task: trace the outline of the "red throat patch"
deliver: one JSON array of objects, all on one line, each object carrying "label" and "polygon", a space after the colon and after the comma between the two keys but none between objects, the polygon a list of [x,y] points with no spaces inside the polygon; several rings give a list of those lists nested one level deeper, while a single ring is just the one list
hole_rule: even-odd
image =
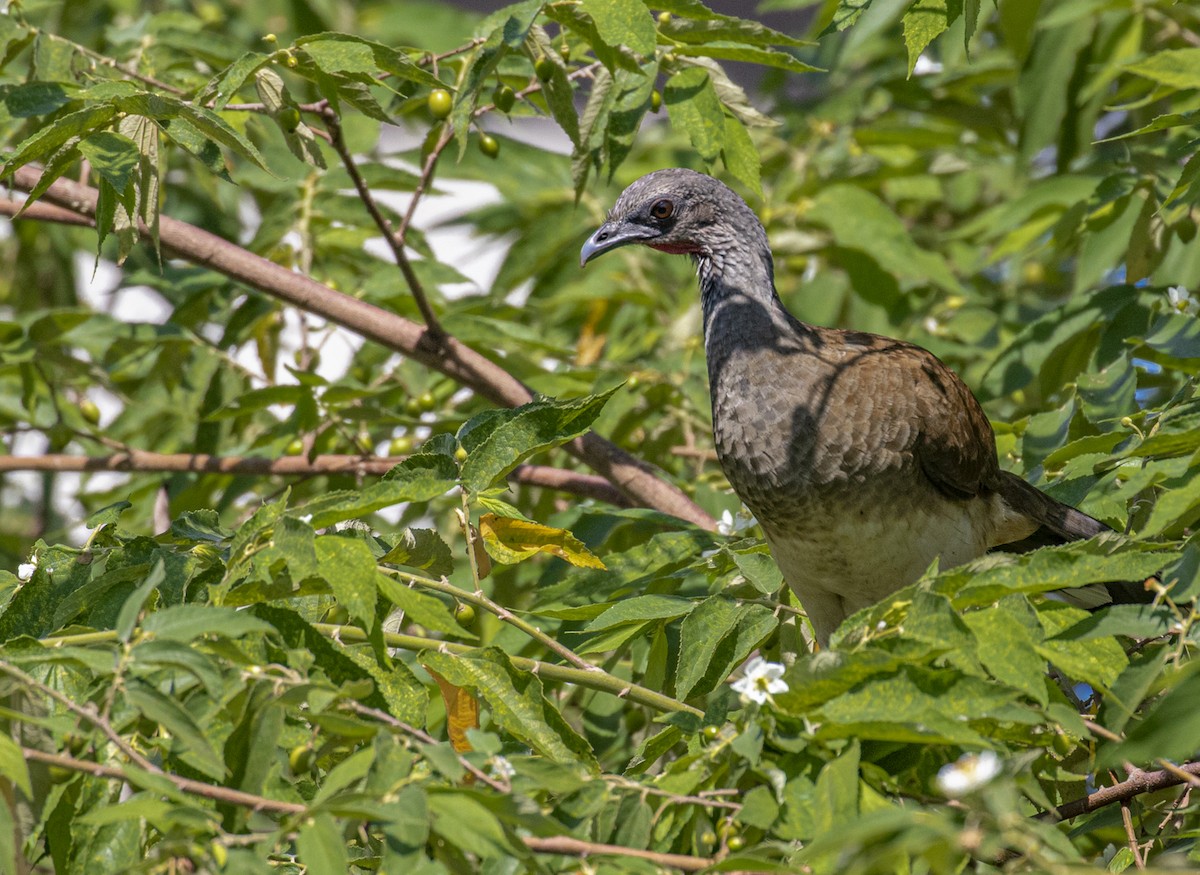
[{"label": "red throat patch", "polygon": [[691,254],[700,252],[700,248],[692,244],[678,243],[655,244],[648,244],[652,249],[669,254]]}]

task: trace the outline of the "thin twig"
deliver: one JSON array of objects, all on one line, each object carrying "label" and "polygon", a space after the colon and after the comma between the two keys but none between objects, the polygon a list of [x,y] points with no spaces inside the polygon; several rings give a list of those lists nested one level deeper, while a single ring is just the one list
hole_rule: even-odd
[{"label": "thin twig", "polygon": [[[388,219],[384,216],[365,181],[359,172],[343,136],[341,125],[335,113],[330,110],[325,113],[325,122],[330,134],[331,145],[338,154],[364,206],[372,220],[382,233],[390,248],[394,258],[403,275],[429,333],[430,339],[440,346],[447,334],[434,313],[423,286],[412,267],[405,251],[404,233],[407,229],[408,214],[400,230],[394,232]],[[439,149],[430,154],[431,160],[435,160]],[[411,203],[416,204],[418,195],[414,193]]]},{"label": "thin twig", "polygon": [[1128,846],[1133,856],[1136,868],[1140,870],[1145,868],[1145,862],[1143,858],[1134,828],[1129,800],[1121,800],[1121,810],[1122,820],[1125,830],[1128,842]]},{"label": "thin twig", "polygon": [[[549,838],[523,837],[525,844],[532,850],[541,853],[570,855],[583,857],[594,856],[618,856],[645,860],[662,867],[677,869],[684,871],[698,871],[708,868],[718,862],[711,859],[686,855],[649,851],[608,844],[588,842],[566,836],[547,837]],[[743,868],[743,872],[751,871]]]},{"label": "thin twig", "polygon": [[[300,814],[308,810],[303,805],[269,798],[222,786],[209,784],[155,769],[154,774],[169,781],[183,792],[260,811],[266,811],[283,814]],[[125,770],[60,754],[49,753],[23,746],[22,752],[26,759],[32,760],[88,774],[138,785],[137,776]]]}]

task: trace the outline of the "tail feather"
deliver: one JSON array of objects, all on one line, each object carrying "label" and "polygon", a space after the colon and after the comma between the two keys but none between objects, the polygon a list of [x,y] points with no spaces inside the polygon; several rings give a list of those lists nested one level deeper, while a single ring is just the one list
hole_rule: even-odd
[{"label": "tail feather", "polygon": [[[1038,523],[1038,527],[1032,534],[1017,542],[1001,545],[997,549],[1009,552],[1027,552],[1041,547],[1094,537],[1104,532],[1114,531],[1109,526],[1079,510],[1056,500],[1012,473],[1002,471],[999,491],[1002,498],[1012,509]],[[1135,604],[1152,602],[1154,593],[1146,588],[1143,581],[1115,581],[1060,591],[1059,595],[1066,601],[1088,609],[1094,609],[1109,604]]]}]

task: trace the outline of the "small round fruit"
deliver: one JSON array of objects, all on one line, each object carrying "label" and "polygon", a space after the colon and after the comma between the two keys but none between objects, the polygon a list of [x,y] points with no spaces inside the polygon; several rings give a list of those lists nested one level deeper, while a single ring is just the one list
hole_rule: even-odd
[{"label": "small round fruit", "polygon": [[658,26],[666,26],[671,20],[671,13],[667,11],[661,11],[657,17]]},{"label": "small round fruit", "polygon": [[486,133],[480,134],[479,143],[480,151],[487,157],[494,159],[499,155],[500,149],[500,145],[496,139]]},{"label": "small round fruit", "polygon": [[435,397],[431,392],[427,391],[420,394],[417,399],[418,404],[421,412],[430,412],[434,410],[437,402]]},{"label": "small round fruit", "polygon": [[286,59],[285,63],[288,68],[294,68],[298,66],[298,59],[293,55],[289,54]]},{"label": "small round fruit", "polygon": [[735,852],[742,850],[745,846],[745,839],[739,835],[733,835],[727,840],[726,845],[730,851]]},{"label": "small round fruit", "polygon": [[455,608],[454,613],[455,620],[460,626],[465,628],[470,626],[474,621],[476,617],[476,611],[473,605],[466,603],[458,603]]},{"label": "small round fruit", "polygon": [[446,118],[450,115],[453,104],[453,98],[447,89],[434,89],[429,95],[427,102],[428,107],[431,114],[435,119],[441,120]]},{"label": "small round fruit", "polygon": [[701,834],[700,839],[701,844],[707,849],[712,847],[716,843],[717,839],[715,833],[710,830]]},{"label": "small round fruit", "polygon": [[348,609],[344,605],[338,604],[334,604],[324,613],[323,622],[334,625],[343,625],[349,622],[350,617]]},{"label": "small round fruit", "polygon": [[662,95],[658,90],[654,90],[651,95],[650,102],[651,111],[657,113],[661,110],[662,102]]},{"label": "small round fruit", "polygon": [[463,447],[460,446],[456,448],[454,456],[456,462],[461,463],[465,462],[468,456],[467,450]]},{"label": "small round fruit", "polygon": [[564,41],[559,48],[559,53],[564,61],[570,61],[571,53],[570,45]]},{"label": "small round fruit", "polygon": [[414,417],[419,416],[422,411],[419,401],[416,397],[410,397],[405,402],[404,406],[406,414]]},{"label": "small round fruit", "polygon": [[100,412],[95,402],[88,398],[84,398],[79,401],[78,407],[81,414],[88,423],[95,425],[99,423],[100,417]]},{"label": "small round fruit", "polygon": [[388,454],[392,456],[398,456],[410,454],[414,446],[414,439],[410,436],[404,436],[393,438],[388,445]]},{"label": "small round fruit", "polygon": [[292,106],[284,106],[277,112],[276,119],[282,129],[289,133],[296,131],[300,124],[301,120],[301,115],[298,109]]},{"label": "small round fruit", "polygon": [[553,77],[557,65],[549,58],[541,55],[535,63],[535,73],[538,79],[544,82]]},{"label": "small round fruit", "polygon": [[61,784],[71,779],[77,773],[73,770],[62,766],[51,764],[48,769],[48,776],[52,784]]},{"label": "small round fruit", "polygon": [[307,744],[302,744],[294,747],[289,753],[288,758],[290,769],[294,775],[308,774],[311,771],[315,763],[315,753],[312,747]]},{"label": "small round fruit", "polygon": [[228,852],[225,846],[214,839],[210,845],[210,852],[213,860],[216,864],[218,868],[223,869],[226,865],[228,861]]},{"label": "small round fruit", "polygon": [[304,446],[302,441],[297,438],[290,441],[285,450],[285,454],[289,456],[298,456],[304,453]]},{"label": "small round fruit", "polygon": [[703,728],[703,734],[706,739],[711,740],[715,739],[719,734],[720,731],[718,726],[712,725],[708,725]]},{"label": "small round fruit", "polygon": [[277,38],[276,34],[272,33],[268,33],[262,37],[263,42],[265,42],[269,44],[273,44],[277,42]]},{"label": "small round fruit", "polygon": [[497,109],[505,113],[510,112],[515,103],[515,93],[511,87],[502,84],[497,86],[493,94],[493,102]]}]

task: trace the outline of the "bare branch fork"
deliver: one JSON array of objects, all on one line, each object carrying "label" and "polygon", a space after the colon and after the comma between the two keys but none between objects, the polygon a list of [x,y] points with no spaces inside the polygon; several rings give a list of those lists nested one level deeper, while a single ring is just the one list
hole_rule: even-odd
[{"label": "bare branch fork", "polygon": [[[529,389],[499,365],[450,336],[434,342],[426,328],[396,314],[331,289],[310,278],[273,263],[196,226],[163,215],[160,220],[159,238],[168,254],[214,270],[230,278],[342,326],[444,374],[499,406],[519,406],[533,399]],[[663,479],[653,467],[596,434],[589,433],[565,445],[570,452],[638,503],[681,518],[711,530],[716,522],[677,487]],[[41,202],[32,205],[22,214],[29,219],[81,225],[93,223],[99,193],[92,187],[60,178],[50,185]],[[12,175],[16,186],[27,191],[36,185],[41,171],[27,165]],[[23,205],[17,200],[0,200],[0,214],[14,215]]]}]

